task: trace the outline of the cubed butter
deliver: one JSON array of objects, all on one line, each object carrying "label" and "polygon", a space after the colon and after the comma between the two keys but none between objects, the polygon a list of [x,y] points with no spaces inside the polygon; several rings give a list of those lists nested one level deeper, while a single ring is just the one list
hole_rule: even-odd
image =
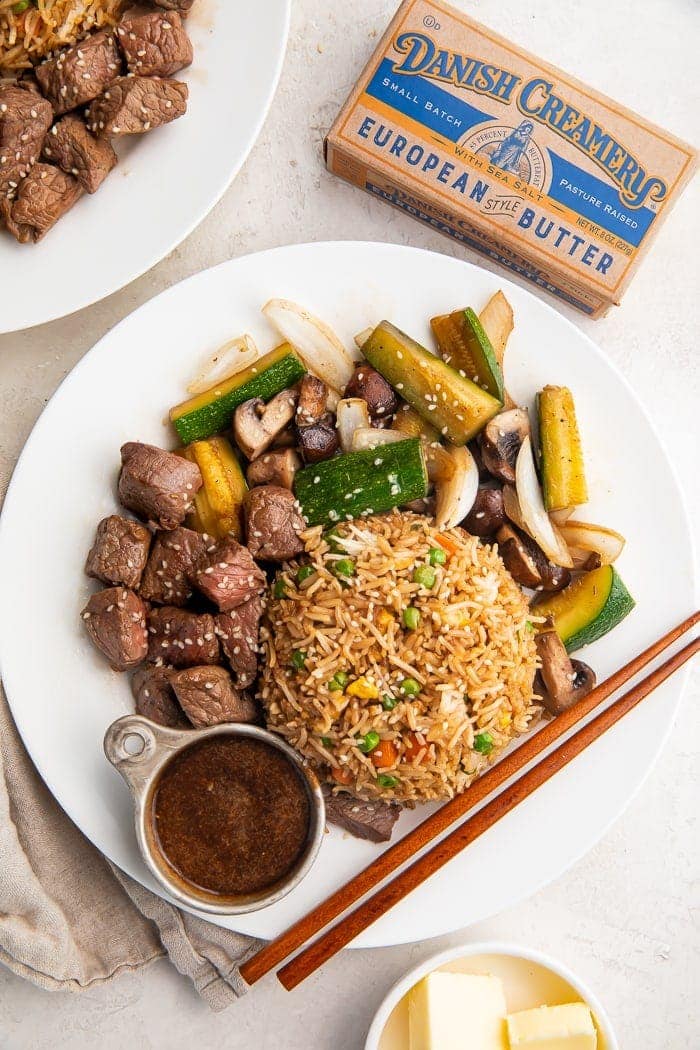
[{"label": "cubed butter", "polygon": [[583,1002],[551,1006],[544,1006],[512,1014],[506,1019],[510,1050],[597,1050],[597,1034],[589,1008]]},{"label": "cubed butter", "polygon": [[502,983],[497,977],[457,973],[435,972],[427,976],[410,991],[408,1001],[410,1050],[507,1050],[505,1018],[506,1006]]}]

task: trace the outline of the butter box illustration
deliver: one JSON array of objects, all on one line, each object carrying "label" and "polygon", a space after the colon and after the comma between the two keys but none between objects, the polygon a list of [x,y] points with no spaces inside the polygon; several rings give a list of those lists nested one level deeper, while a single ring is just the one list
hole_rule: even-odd
[{"label": "butter box illustration", "polygon": [[557,69],[537,59],[455,9],[434,0],[404,0],[328,135],[324,146],[329,170],[502,264],[595,318],[618,302],[675,198],[694,171],[698,156],[692,147]]}]

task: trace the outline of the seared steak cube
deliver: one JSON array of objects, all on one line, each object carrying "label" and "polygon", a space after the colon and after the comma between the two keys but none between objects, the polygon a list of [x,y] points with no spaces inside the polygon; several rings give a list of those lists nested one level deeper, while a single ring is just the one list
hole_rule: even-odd
[{"label": "seared steak cube", "polygon": [[256,487],[250,490],[245,500],[245,511],[248,548],[253,556],[260,559],[281,562],[292,558],[303,551],[304,545],[299,534],[305,530],[306,526],[293,493],[289,489],[273,485]]},{"label": "seared steak cube", "polygon": [[190,508],[195,495],[202,485],[200,469],[194,464],[177,455],[154,446],[136,442],[130,442],[121,447],[122,466],[118,487],[119,498],[123,505],[162,529],[172,529],[181,524]]},{"label": "seared steak cube", "polygon": [[61,115],[98,97],[121,74],[121,58],[113,32],[105,29],[90,35],[72,47],[62,50],[54,57],[50,58],[36,68],[36,76],[44,94],[50,101],[57,115]]},{"label": "seared steak cube", "polygon": [[151,610],[148,615],[148,653],[149,661],[162,665],[167,664],[180,668],[206,664],[218,664],[220,660],[219,644],[215,631],[214,617],[210,614],[198,614],[174,607],[167,606]]},{"label": "seared steak cube", "polygon": [[98,136],[118,137],[131,134],[140,134],[168,123],[183,115],[187,107],[188,90],[186,85],[176,80],[134,76],[120,78],[101,96],[90,105],[87,115],[88,128]]},{"label": "seared steak cube", "polygon": [[125,12],[116,30],[117,40],[124,54],[129,72],[142,76],[155,76],[166,77],[191,64],[193,57],[193,48],[179,14],[175,10],[171,13],[140,7],[134,7]]},{"label": "seared steak cube", "polygon": [[223,651],[235,675],[237,685],[241,688],[246,688],[255,681],[258,671],[258,658],[259,624],[263,608],[262,598],[258,595],[254,595],[242,604],[226,612],[222,612],[215,617],[217,634]]},{"label": "seared steak cube", "polygon": [[53,119],[51,104],[30,89],[11,83],[0,87],[0,197],[7,199],[14,196],[20,181],[28,172],[40,155],[41,145]]},{"label": "seared steak cube", "polygon": [[221,540],[200,559],[195,579],[197,587],[222,611],[227,611],[245,602],[254,595],[262,592],[266,585],[266,576],[256,565],[249,550],[230,536]]},{"label": "seared steak cube", "polygon": [[117,156],[107,139],[97,139],[89,131],[81,118],[73,114],[68,114],[53,126],[44,143],[43,156],[57,165],[64,171],[74,176],[89,194],[96,191],[117,162]]},{"label": "seared steak cube", "polygon": [[183,527],[179,527],[171,531],[159,533],[156,538],[143,577],[139,592],[145,600],[165,605],[180,606],[185,605],[192,593],[192,588],[198,560],[206,553],[208,537]]},{"label": "seared steak cube", "polygon": [[87,575],[113,585],[121,584],[132,589],[138,588],[148,557],[151,541],[151,534],[147,528],[134,520],[115,515],[111,515],[100,522],[97,528],[95,541],[88,555],[85,570]]},{"label": "seared steak cube", "polygon": [[114,670],[121,671],[135,668],[145,659],[148,648],[146,625],[147,608],[141,599],[133,591],[123,587],[111,587],[93,594],[82,612],[83,622],[93,644],[106,656]]},{"label": "seared steak cube", "polygon": [[186,17],[194,3],[194,0],[151,0],[155,5],[164,9],[172,11],[177,11],[181,16]]},{"label": "seared steak cube", "polygon": [[79,182],[72,176],[49,164],[36,163],[26,177],[20,183],[11,211],[11,221],[20,231],[18,239],[24,242],[30,239],[38,242],[74,204],[82,194],[83,190]]},{"label": "seared steak cube", "polygon": [[386,419],[395,413],[398,407],[398,398],[394,390],[383,376],[369,365],[364,362],[357,365],[343,395],[347,398],[360,398],[366,401],[370,416],[376,420]]},{"label": "seared steak cube", "polygon": [[401,813],[401,807],[395,804],[378,801],[366,802],[345,793],[334,794],[330,789],[324,787],[324,794],[327,822],[339,826],[356,837],[376,842],[386,842],[390,840],[394,826]]},{"label": "seared steak cube", "polygon": [[201,728],[228,722],[255,722],[259,714],[254,702],[235,688],[228,671],[220,667],[203,666],[190,668],[176,673],[172,678],[172,685],[180,705],[194,727]]},{"label": "seared steak cube", "polygon": [[161,725],[176,728],[186,728],[189,724],[178,703],[173,689],[171,680],[175,671],[171,668],[146,664],[136,671],[132,678],[131,685],[137,713]]}]

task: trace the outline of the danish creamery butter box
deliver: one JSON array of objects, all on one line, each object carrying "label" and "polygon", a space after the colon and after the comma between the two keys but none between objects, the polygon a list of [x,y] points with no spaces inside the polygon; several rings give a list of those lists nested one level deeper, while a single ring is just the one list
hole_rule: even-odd
[{"label": "danish creamery butter box", "polygon": [[329,170],[504,265],[595,318],[619,300],[672,203],[695,169],[697,155],[690,146],[559,70],[543,62],[449,6],[430,0],[405,0],[328,134],[325,146]]}]

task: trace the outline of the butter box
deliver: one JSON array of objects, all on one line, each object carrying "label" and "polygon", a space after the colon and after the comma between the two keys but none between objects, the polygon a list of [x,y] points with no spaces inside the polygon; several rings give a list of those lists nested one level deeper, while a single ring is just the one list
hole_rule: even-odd
[{"label": "butter box", "polygon": [[520,274],[590,316],[597,317],[618,302],[671,205],[697,166],[695,149],[549,64],[545,63],[450,6],[430,0],[404,0],[325,140],[326,161],[329,170]]}]

